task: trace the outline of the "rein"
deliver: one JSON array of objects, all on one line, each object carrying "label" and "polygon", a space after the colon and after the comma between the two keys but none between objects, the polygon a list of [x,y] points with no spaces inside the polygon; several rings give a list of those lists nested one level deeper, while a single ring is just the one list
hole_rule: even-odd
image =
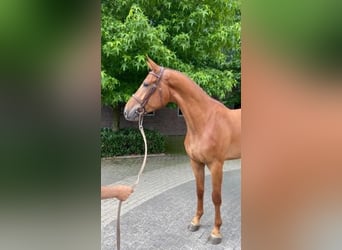
[{"label": "rein", "polygon": [[[152,84],[147,93],[142,100],[139,98],[133,94],[132,97],[140,104],[139,113],[144,113],[145,111],[145,106],[160,84],[160,82],[164,72],[164,67],[161,67],[161,69],[159,75],[150,70],[149,74],[151,74],[156,77],[158,78],[157,82]],[[145,84],[144,82],[143,84]]]},{"label": "rein", "polygon": [[[143,138],[144,142],[144,147],[145,149],[143,162],[141,166],[140,170],[137,176],[137,178],[135,182],[132,186],[133,190],[138,185],[140,178],[140,177],[142,174],[146,164],[147,154],[147,142],[143,127],[143,118],[144,112],[140,112],[139,115],[139,129]],[[121,233],[120,226],[120,217],[121,211],[122,201],[119,201],[119,203],[117,213],[117,221],[116,232],[117,246],[117,250],[120,250],[120,244],[121,240],[120,237]]]}]

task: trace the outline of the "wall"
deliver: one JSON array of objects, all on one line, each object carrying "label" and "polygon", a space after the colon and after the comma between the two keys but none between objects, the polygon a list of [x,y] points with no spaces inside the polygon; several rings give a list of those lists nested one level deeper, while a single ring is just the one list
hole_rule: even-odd
[{"label": "wall", "polygon": [[[183,116],[178,116],[178,109],[163,108],[154,112],[156,113],[151,116],[144,116],[144,128],[158,131],[164,135],[185,135],[186,131],[186,125]],[[101,127],[111,127],[113,122],[113,118],[112,109],[108,107],[102,107],[101,112]],[[123,115],[121,111],[120,118],[120,128],[124,128],[133,127],[138,128],[137,122],[131,122],[126,120]]]},{"label": "wall", "polygon": [[112,128],[114,116],[113,113],[113,109],[111,107],[105,106],[101,106],[101,128]]}]

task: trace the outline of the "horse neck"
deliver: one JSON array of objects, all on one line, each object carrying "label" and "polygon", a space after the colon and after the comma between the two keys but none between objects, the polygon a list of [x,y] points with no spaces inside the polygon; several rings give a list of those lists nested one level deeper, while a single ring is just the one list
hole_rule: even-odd
[{"label": "horse neck", "polygon": [[181,73],[176,71],[172,71],[173,76],[169,78],[168,82],[170,90],[170,101],[176,103],[180,108],[182,112],[186,122],[187,127],[189,132],[201,132],[207,120],[210,113],[210,103],[211,99],[200,87],[187,77]]}]

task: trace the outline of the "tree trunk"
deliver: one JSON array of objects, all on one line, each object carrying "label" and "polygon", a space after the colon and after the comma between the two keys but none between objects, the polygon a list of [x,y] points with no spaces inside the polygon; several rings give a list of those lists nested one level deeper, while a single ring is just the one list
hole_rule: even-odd
[{"label": "tree trunk", "polygon": [[114,107],[113,108],[113,117],[112,130],[115,131],[119,130],[120,126],[120,106],[118,105]]}]

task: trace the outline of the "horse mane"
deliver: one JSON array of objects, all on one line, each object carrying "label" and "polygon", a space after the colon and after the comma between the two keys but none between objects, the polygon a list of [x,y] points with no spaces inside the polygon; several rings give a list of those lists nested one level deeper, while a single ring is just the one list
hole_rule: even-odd
[{"label": "horse mane", "polygon": [[[186,84],[190,84],[197,90],[202,94],[210,98],[212,98],[203,90],[204,89],[200,86],[193,80],[188,76],[185,74],[177,70],[172,69],[170,68],[166,68],[169,70],[177,74],[181,77],[185,79],[188,83]],[[182,85],[180,86],[178,87],[185,87]]]},{"label": "horse mane", "polygon": [[[217,104],[227,109],[230,109],[227,107],[218,100],[210,96],[204,89],[188,76],[180,71],[169,68],[167,68],[167,69],[172,71],[177,74],[181,77],[185,79],[187,83],[188,84],[194,88],[194,91],[197,91],[196,94],[201,96],[199,96],[202,100],[204,99],[208,99]],[[179,87],[180,89],[183,88],[184,88],[184,85],[182,83],[180,86],[176,86]]]}]

